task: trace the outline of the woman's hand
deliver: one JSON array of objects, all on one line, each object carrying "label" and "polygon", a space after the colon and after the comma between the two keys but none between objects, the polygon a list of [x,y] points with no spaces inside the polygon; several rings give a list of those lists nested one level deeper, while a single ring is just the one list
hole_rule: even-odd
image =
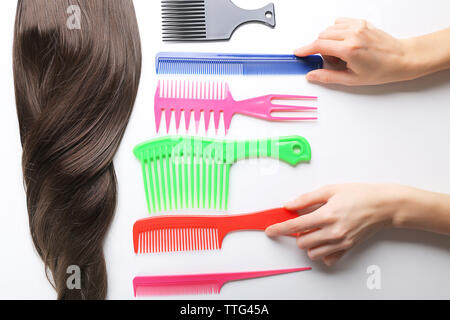
[{"label": "woman's hand", "polygon": [[307,80],[324,83],[334,83],[348,85],[371,85],[408,80],[450,67],[450,28],[442,31],[420,37],[408,39],[397,39],[376,28],[366,21],[346,18],[338,18],[334,25],[328,28],[321,33],[316,41],[295,51],[296,56],[305,56],[318,53],[322,54],[326,60],[332,64],[345,63],[344,71],[321,69],[310,72],[307,76]]},{"label": "woman's hand", "polygon": [[450,235],[450,195],[426,191],[405,186],[388,184],[383,185],[357,184],[344,184],[323,187],[315,191],[302,195],[285,206],[289,210],[299,211],[300,217],[270,226],[266,230],[267,236],[289,235],[298,232],[297,243],[298,247],[307,251],[310,258],[314,260],[321,260],[328,265],[334,264],[351,248],[384,227],[406,228],[417,229],[443,234]]},{"label": "woman's hand", "polygon": [[265,232],[269,236],[288,235],[294,233],[301,233],[297,240],[298,247],[307,251],[309,257],[313,260],[322,260],[328,265],[332,265],[340,259],[345,252],[380,229],[392,225],[394,213],[397,209],[397,205],[406,187],[391,185],[344,184],[340,185],[326,186],[313,192],[302,195],[285,206],[289,210],[299,210],[300,217],[268,227]]}]

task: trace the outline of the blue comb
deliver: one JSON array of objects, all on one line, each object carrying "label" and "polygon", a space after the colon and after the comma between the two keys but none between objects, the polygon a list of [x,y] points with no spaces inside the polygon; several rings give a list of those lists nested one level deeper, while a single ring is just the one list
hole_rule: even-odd
[{"label": "blue comb", "polygon": [[293,55],[271,55],[249,54],[231,54],[209,53],[195,53],[161,52],[156,55],[156,74],[196,74],[219,75],[263,75],[286,74],[305,74],[313,70],[323,68],[323,60],[318,54],[300,58]]}]

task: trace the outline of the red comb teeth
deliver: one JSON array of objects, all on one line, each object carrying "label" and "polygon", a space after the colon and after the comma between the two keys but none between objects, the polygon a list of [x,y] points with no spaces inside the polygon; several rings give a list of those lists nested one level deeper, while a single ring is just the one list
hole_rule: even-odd
[{"label": "red comb teeth", "polygon": [[233,115],[237,113],[270,121],[295,121],[316,120],[318,117],[275,117],[270,114],[273,112],[314,112],[318,108],[312,107],[272,104],[272,100],[316,100],[318,97],[291,95],[268,95],[241,101],[234,101],[227,83],[195,82],[166,80],[158,83],[157,89],[155,95],[155,119],[157,132],[159,131],[161,119],[164,111],[166,122],[166,129],[169,130],[172,112],[175,112],[175,121],[177,132],[179,128],[181,119],[181,114],[184,113],[186,131],[188,131],[191,120],[191,113],[194,112],[194,118],[196,133],[198,131],[201,119],[201,113],[204,113],[204,120],[205,130],[208,131],[211,114],[213,112],[214,124],[217,133],[220,123],[220,115],[223,114],[225,133],[227,133],[230,126]]}]

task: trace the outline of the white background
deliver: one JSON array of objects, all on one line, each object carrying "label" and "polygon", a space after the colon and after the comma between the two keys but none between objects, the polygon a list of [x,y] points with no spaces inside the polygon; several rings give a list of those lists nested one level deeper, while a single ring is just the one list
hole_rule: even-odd
[{"label": "white background", "polygon": [[[273,29],[257,24],[242,26],[229,42],[184,44],[163,44],[160,35],[160,14],[159,1],[135,0],[143,50],[143,67],[139,93],[132,117],[115,161],[119,185],[119,198],[116,216],[105,243],[109,288],[108,297],[112,299],[133,299],[132,278],[137,275],[239,271],[304,266],[313,266],[313,271],[227,284],[220,295],[206,297],[229,299],[274,299],[359,298],[363,299],[396,298],[450,298],[450,237],[406,230],[385,230],[353,249],[335,267],[329,268],[309,260],[305,253],[296,248],[293,239],[270,240],[261,232],[245,232],[228,235],[221,251],[135,256],[132,247],[132,224],[147,215],[139,164],[132,154],[132,148],[138,143],[155,136],[152,102],[156,79],[153,56],[159,51],[249,52],[258,53],[291,53],[295,47],[311,41],[339,16],[364,18],[397,37],[407,37],[435,31],[450,26],[450,1],[444,0],[348,1],[319,0],[309,1],[275,0],[277,27]],[[243,161],[233,166],[231,172],[229,213],[245,213],[279,206],[299,194],[329,183],[356,182],[391,182],[407,184],[430,190],[450,193],[450,72],[442,72],[416,81],[375,87],[349,88],[308,84],[303,76],[277,77],[226,78],[236,99],[242,99],[270,93],[318,95],[319,121],[314,123],[274,123],[238,116],[232,122],[229,138],[244,138],[298,134],[307,138],[312,146],[312,162],[293,168],[282,164],[271,174],[263,169],[278,162],[251,163]],[[56,294],[45,278],[43,265],[33,247],[29,232],[21,170],[21,151],[14,99],[11,53],[16,1],[0,1],[0,94],[2,101],[0,121],[1,161],[0,200],[0,299],[33,298],[54,299]],[[366,268],[374,264],[381,268],[382,290],[368,290],[366,286]],[[266,5],[266,0],[240,1],[235,2],[248,9]]]}]

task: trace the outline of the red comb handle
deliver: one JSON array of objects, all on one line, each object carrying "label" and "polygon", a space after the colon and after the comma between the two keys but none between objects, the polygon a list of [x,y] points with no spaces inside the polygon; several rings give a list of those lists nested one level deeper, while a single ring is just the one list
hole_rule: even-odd
[{"label": "red comb handle", "polygon": [[252,230],[265,230],[268,226],[298,217],[299,215],[295,211],[291,211],[284,208],[277,208],[249,214],[237,215],[228,216],[222,224],[227,226],[233,230],[243,229]]},{"label": "red comb handle", "polygon": [[277,208],[249,214],[237,215],[229,216],[225,218],[221,222],[221,226],[219,232],[219,238],[221,243],[223,237],[229,232],[237,230],[265,230],[268,226],[288,220],[296,218],[300,215],[294,211],[291,211],[284,208]]}]

